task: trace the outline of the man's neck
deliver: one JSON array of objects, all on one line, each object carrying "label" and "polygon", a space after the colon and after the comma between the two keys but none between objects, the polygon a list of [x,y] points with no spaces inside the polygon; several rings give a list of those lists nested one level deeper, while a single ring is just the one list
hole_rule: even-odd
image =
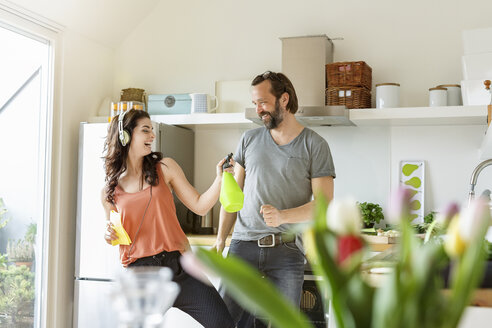
[{"label": "man's neck", "polygon": [[270,132],[271,135],[277,145],[284,145],[290,143],[294,139],[301,133],[304,128],[296,119],[294,115],[290,113],[286,113],[282,122],[275,129],[271,129]]}]

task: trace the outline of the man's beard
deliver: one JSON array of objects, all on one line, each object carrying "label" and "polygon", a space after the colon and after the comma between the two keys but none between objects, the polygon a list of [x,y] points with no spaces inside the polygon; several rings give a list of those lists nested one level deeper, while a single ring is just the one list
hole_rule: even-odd
[{"label": "man's beard", "polygon": [[283,120],[284,119],[283,114],[280,108],[280,105],[278,99],[277,99],[275,103],[275,110],[272,112],[263,112],[263,115],[267,115],[271,117],[268,121],[264,120],[263,121],[265,127],[269,130],[277,128],[278,126]]}]

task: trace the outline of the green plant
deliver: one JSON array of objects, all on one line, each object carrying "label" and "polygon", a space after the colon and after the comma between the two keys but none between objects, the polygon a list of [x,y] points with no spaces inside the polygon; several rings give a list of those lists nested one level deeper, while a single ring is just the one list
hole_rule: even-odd
[{"label": "green plant", "polygon": [[3,269],[7,267],[7,258],[5,254],[1,254],[0,252],[0,269]]},{"label": "green plant", "polygon": [[436,212],[433,211],[429,212],[426,216],[425,215],[423,219],[424,223],[425,223],[429,224],[433,222],[436,214]]},{"label": "green plant", "polygon": [[14,262],[31,262],[34,257],[34,249],[33,244],[25,240],[21,240],[13,241],[9,240],[7,244],[7,254],[9,261]]},{"label": "green plant", "polygon": [[379,204],[371,203],[367,202],[363,202],[358,204],[361,211],[363,222],[365,227],[368,228],[372,227],[376,224],[379,224],[382,219],[383,221],[384,217],[383,210]]},{"label": "green plant", "polygon": [[24,239],[27,242],[33,244],[35,244],[37,231],[37,227],[36,223],[30,223],[27,227],[27,228]]},{"label": "green plant", "polygon": [[26,266],[19,266],[19,267],[11,265],[5,270],[0,270],[0,314],[6,315],[8,317],[1,320],[7,321],[6,323],[11,324],[15,327],[21,327],[23,322],[31,323],[30,327],[32,327],[32,318],[34,314],[34,299],[35,295],[34,278],[34,274]]},{"label": "green plant", "polygon": [[0,198],[0,229],[4,228],[8,222],[9,220],[6,216],[6,215],[8,211],[5,206],[3,199],[4,198]]}]

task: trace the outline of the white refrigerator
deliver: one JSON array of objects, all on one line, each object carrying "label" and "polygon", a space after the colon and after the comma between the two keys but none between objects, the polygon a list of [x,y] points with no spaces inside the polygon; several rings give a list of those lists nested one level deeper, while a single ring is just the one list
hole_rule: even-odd
[{"label": "white refrigerator", "polygon": [[[108,245],[103,238],[105,227],[105,216],[101,201],[101,191],[105,183],[105,176],[103,164],[103,156],[104,144],[109,123],[81,123],[79,136],[78,179],[78,188],[74,292],[74,309],[73,322],[75,328],[104,328],[117,326],[117,318],[112,309],[111,298],[111,292],[114,280],[119,271],[124,270],[119,260],[119,251],[117,246]],[[166,157],[172,157],[179,163],[189,180],[193,184],[194,148],[194,134],[192,130],[153,122],[156,138],[153,146],[153,150],[159,149]],[[185,222],[188,218],[189,214],[183,205],[178,200],[176,204],[179,220]]]}]

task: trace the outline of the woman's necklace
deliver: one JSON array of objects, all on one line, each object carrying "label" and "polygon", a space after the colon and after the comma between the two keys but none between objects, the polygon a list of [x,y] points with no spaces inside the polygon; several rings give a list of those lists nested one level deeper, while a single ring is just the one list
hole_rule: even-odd
[{"label": "woman's necklace", "polygon": [[143,180],[143,175],[141,172],[139,179],[139,191],[143,190],[144,178]]}]

